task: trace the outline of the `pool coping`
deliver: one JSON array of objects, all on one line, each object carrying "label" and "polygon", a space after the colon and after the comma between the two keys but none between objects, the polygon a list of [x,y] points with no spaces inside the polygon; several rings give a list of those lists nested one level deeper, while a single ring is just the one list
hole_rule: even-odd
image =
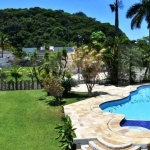
[{"label": "pool coping", "polygon": [[[64,106],[64,112],[69,115],[75,128],[77,128],[75,131],[77,138],[75,139],[86,139],[97,138],[103,136],[107,138],[115,140],[120,142],[124,141],[126,143],[131,142],[134,144],[140,145],[147,144],[150,142],[150,131],[145,131],[141,129],[138,128],[132,129],[126,127],[122,127],[121,128],[120,123],[124,118],[126,116],[119,114],[115,114],[107,112],[104,112],[104,111],[100,109],[99,105],[105,102],[117,100],[124,98],[130,95],[130,92],[136,91],[139,86],[148,85],[150,84],[142,84],[140,85],[131,85],[124,87],[106,86],[100,85],[102,86],[96,85],[96,86],[93,90],[101,93],[100,96],[94,97],[68,105]],[[73,91],[83,91],[87,87],[82,85],[78,87],[73,89]]]}]

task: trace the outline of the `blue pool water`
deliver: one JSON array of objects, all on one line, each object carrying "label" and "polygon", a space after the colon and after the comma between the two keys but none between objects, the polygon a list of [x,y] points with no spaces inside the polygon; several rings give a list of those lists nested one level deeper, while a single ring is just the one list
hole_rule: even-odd
[{"label": "blue pool water", "polygon": [[131,120],[150,120],[150,86],[140,86],[136,91],[132,92],[131,92],[130,96],[127,97],[116,101],[107,102],[100,105],[100,108],[107,112],[109,112],[119,114],[124,114],[126,119]]},{"label": "blue pool water", "polygon": [[125,121],[124,119],[121,123],[122,126],[138,126],[145,127],[149,129],[150,129],[150,85],[146,85],[144,86],[140,86],[136,91],[129,93],[131,94],[127,97],[119,100],[116,100],[104,103],[100,105],[100,108],[107,112],[119,114],[121,114],[125,115]]}]

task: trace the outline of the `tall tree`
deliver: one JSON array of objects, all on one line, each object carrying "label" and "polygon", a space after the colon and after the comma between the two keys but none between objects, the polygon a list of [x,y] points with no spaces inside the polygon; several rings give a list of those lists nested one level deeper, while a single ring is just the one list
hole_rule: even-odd
[{"label": "tall tree", "polygon": [[1,55],[3,59],[3,51],[7,49],[9,46],[10,48],[11,43],[8,38],[8,36],[2,33],[0,33],[0,47],[2,51],[2,55]]},{"label": "tall tree", "polygon": [[119,76],[120,68],[119,70],[120,59],[120,55],[122,52],[122,50],[125,44],[127,44],[129,42],[127,37],[123,36],[119,37],[118,39],[118,37],[110,38],[106,38],[104,45],[105,49],[106,49],[103,53],[102,58],[106,65],[106,67],[108,71],[108,79],[110,79],[111,83],[112,84],[116,85],[118,84]]},{"label": "tall tree", "polygon": [[76,53],[72,54],[72,59],[73,63],[72,65],[74,68],[78,67],[76,68],[80,67],[80,72],[82,75],[86,85],[87,86],[88,94],[91,95],[93,88],[96,83],[98,73],[100,72],[100,68],[103,64],[101,57],[102,57],[102,51],[103,53],[104,49],[99,49],[99,52],[98,50],[94,48],[90,48],[89,46],[82,46],[84,47],[76,48],[75,47],[75,52]]},{"label": "tall tree", "polygon": [[147,27],[149,30],[149,44],[150,42],[150,0],[142,0],[138,3],[136,3],[131,6],[127,11],[126,16],[128,18],[132,18],[131,23],[131,29],[138,28],[142,27],[141,26],[141,24],[144,18],[145,20],[146,21],[148,25]]},{"label": "tall tree", "polygon": [[112,12],[115,12],[115,36],[118,37],[119,35],[119,8],[123,8],[123,5],[122,0],[115,0],[114,4],[109,4],[110,7]]},{"label": "tall tree", "polygon": [[137,46],[141,49],[142,49],[142,56],[141,54],[142,58],[144,67],[146,67],[145,73],[144,74],[144,78],[142,79],[146,79],[146,78],[148,74],[149,67],[150,61],[150,50],[149,37],[147,36],[140,39],[137,39],[136,44],[137,42]]}]

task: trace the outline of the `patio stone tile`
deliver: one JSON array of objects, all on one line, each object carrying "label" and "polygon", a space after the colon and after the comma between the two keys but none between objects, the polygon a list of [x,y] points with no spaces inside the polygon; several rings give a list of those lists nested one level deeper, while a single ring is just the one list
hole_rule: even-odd
[{"label": "patio stone tile", "polygon": [[[145,144],[150,142],[150,131],[138,129],[138,128],[133,129],[125,127],[120,127],[120,122],[124,117],[123,115],[115,114],[107,112],[102,112],[104,111],[99,108],[99,105],[103,103],[108,101],[120,99],[126,97],[131,93],[129,92],[136,90],[138,86],[138,85],[133,86],[121,87],[110,86],[96,85],[94,90],[92,91],[96,91],[100,92],[100,95],[96,97],[77,102],[76,103],[64,106],[64,108],[65,114],[69,115],[75,128],[77,128],[75,131],[78,139],[79,138],[88,138],[100,136],[104,136],[110,139],[115,140],[118,142],[131,142],[135,144]],[[85,85],[81,85],[72,89],[75,91],[87,91],[86,87]]]}]

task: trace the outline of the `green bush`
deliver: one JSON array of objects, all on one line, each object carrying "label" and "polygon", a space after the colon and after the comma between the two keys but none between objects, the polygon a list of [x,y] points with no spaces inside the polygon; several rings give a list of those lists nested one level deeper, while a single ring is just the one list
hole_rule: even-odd
[{"label": "green bush", "polygon": [[44,88],[47,92],[48,96],[50,96],[50,95],[55,97],[57,101],[63,100],[62,99],[64,88],[62,87],[60,82],[56,77],[52,76],[51,77],[47,76],[44,80],[43,82],[43,86]]},{"label": "green bush", "polygon": [[69,79],[62,79],[61,82],[62,87],[64,87],[64,90],[63,95],[66,95],[71,89],[71,79],[67,78]]},{"label": "green bush", "polygon": [[68,79],[69,79],[73,76],[72,72],[68,71],[65,73],[65,77]]},{"label": "green bush", "polygon": [[74,87],[78,85],[79,84],[78,80],[72,78],[70,82],[71,82],[71,87]]},{"label": "green bush", "polygon": [[64,119],[64,123],[63,125],[59,124],[54,128],[58,130],[59,130],[58,133],[59,134],[57,138],[56,139],[56,140],[60,138],[61,138],[61,141],[60,142],[62,143],[60,147],[62,148],[60,149],[67,150],[73,150],[74,146],[73,142],[73,138],[76,137],[75,132],[73,132],[77,129],[75,128],[73,128],[71,120],[69,116],[67,115]]}]

